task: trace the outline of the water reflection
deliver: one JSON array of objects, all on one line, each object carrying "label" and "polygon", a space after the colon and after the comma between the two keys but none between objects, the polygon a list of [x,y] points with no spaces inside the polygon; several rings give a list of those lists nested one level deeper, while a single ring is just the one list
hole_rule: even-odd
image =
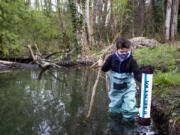
[{"label": "water reflection", "polygon": [[40,80],[38,80],[40,71],[38,70],[23,70],[0,74],[0,135],[19,135],[23,134],[28,135],[102,135],[115,134],[116,130],[119,132],[130,132],[131,128],[127,125],[124,130],[122,124],[109,118],[108,109],[108,100],[105,82],[105,76],[101,79],[98,86],[96,95],[93,107],[91,119],[88,121],[85,120],[88,110],[91,93],[92,88],[96,78],[97,72],[95,71],[91,71],[85,67],[80,69],[63,69],[63,70],[50,73],[46,72],[42,74]]},{"label": "water reflection", "polygon": [[109,118],[110,120],[109,125],[110,135],[135,135],[137,132],[137,125],[133,122],[131,122],[123,121],[121,117],[117,116],[110,116]]}]

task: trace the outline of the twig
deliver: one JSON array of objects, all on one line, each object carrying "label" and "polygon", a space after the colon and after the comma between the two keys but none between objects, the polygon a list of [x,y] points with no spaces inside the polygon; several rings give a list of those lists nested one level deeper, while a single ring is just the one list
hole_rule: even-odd
[{"label": "twig", "polygon": [[61,53],[61,51],[57,51],[59,52],[54,52],[45,57],[45,59],[47,59],[52,56],[58,53]]}]

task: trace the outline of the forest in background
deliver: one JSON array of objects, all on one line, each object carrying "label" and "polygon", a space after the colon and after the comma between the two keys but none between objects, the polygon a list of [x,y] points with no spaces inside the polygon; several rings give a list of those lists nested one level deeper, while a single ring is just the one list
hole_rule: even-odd
[{"label": "forest in background", "polygon": [[180,17],[178,16],[179,6],[179,0],[0,0],[0,57],[17,56],[25,54],[24,47],[28,45],[34,46],[36,44],[42,53],[45,54],[56,51],[76,49],[76,54],[80,53],[85,56],[90,50],[95,50],[101,48],[114,42],[117,37],[121,36],[129,38],[143,36],[156,39],[161,42],[167,42],[170,40],[178,40]]}]

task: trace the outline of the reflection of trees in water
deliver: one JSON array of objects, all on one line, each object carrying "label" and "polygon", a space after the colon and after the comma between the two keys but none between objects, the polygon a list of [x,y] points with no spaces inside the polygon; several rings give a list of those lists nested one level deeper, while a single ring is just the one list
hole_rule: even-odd
[{"label": "reflection of trees in water", "polygon": [[137,125],[135,123],[131,122],[126,122],[121,119],[117,117],[110,117],[109,128],[110,135],[133,135],[138,134],[137,131]]},{"label": "reflection of trees in water", "polygon": [[[22,89],[20,85],[25,86],[24,85],[20,79],[13,73],[7,73],[5,74],[0,74],[0,134],[17,134],[17,130],[23,123],[23,119],[25,119],[25,118],[21,110],[23,109],[24,103],[23,103],[25,91]],[[5,75],[8,74],[9,74],[9,76]],[[16,85],[16,83],[19,84],[19,85]],[[8,129],[11,128],[11,130]],[[17,117],[20,116],[22,117]],[[15,125],[17,124],[18,126]],[[10,78],[12,79],[9,79]]]},{"label": "reflection of trees in water", "polygon": [[0,75],[0,81],[3,77],[2,84],[4,84],[0,86],[0,106],[1,104],[0,117],[2,118],[0,124],[0,133],[9,134],[11,131],[14,135],[19,134],[72,134],[76,135],[93,134],[103,134],[104,130],[107,128],[108,118],[107,114],[108,108],[107,92],[105,90],[105,80],[101,79],[98,86],[92,111],[92,115],[90,121],[84,121],[87,114],[90,99],[92,90],[97,73],[84,68],[82,69],[75,69],[60,71],[50,72],[54,75],[50,75],[47,71],[43,73],[40,80],[38,80],[39,72],[31,70],[18,71],[11,73],[6,73],[4,76]]}]

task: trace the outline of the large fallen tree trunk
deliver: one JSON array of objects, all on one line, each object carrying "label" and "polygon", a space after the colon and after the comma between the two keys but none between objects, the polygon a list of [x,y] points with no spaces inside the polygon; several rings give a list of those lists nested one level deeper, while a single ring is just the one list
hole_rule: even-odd
[{"label": "large fallen tree trunk", "polygon": [[29,63],[33,61],[33,59],[31,57],[27,56],[21,56],[17,57],[10,57],[0,58],[1,60],[6,61],[16,62],[21,63]]},{"label": "large fallen tree trunk", "polygon": [[6,70],[21,69],[35,68],[39,67],[37,65],[33,64],[24,64],[16,62],[12,62],[8,61],[0,60],[0,70],[2,71]]}]

